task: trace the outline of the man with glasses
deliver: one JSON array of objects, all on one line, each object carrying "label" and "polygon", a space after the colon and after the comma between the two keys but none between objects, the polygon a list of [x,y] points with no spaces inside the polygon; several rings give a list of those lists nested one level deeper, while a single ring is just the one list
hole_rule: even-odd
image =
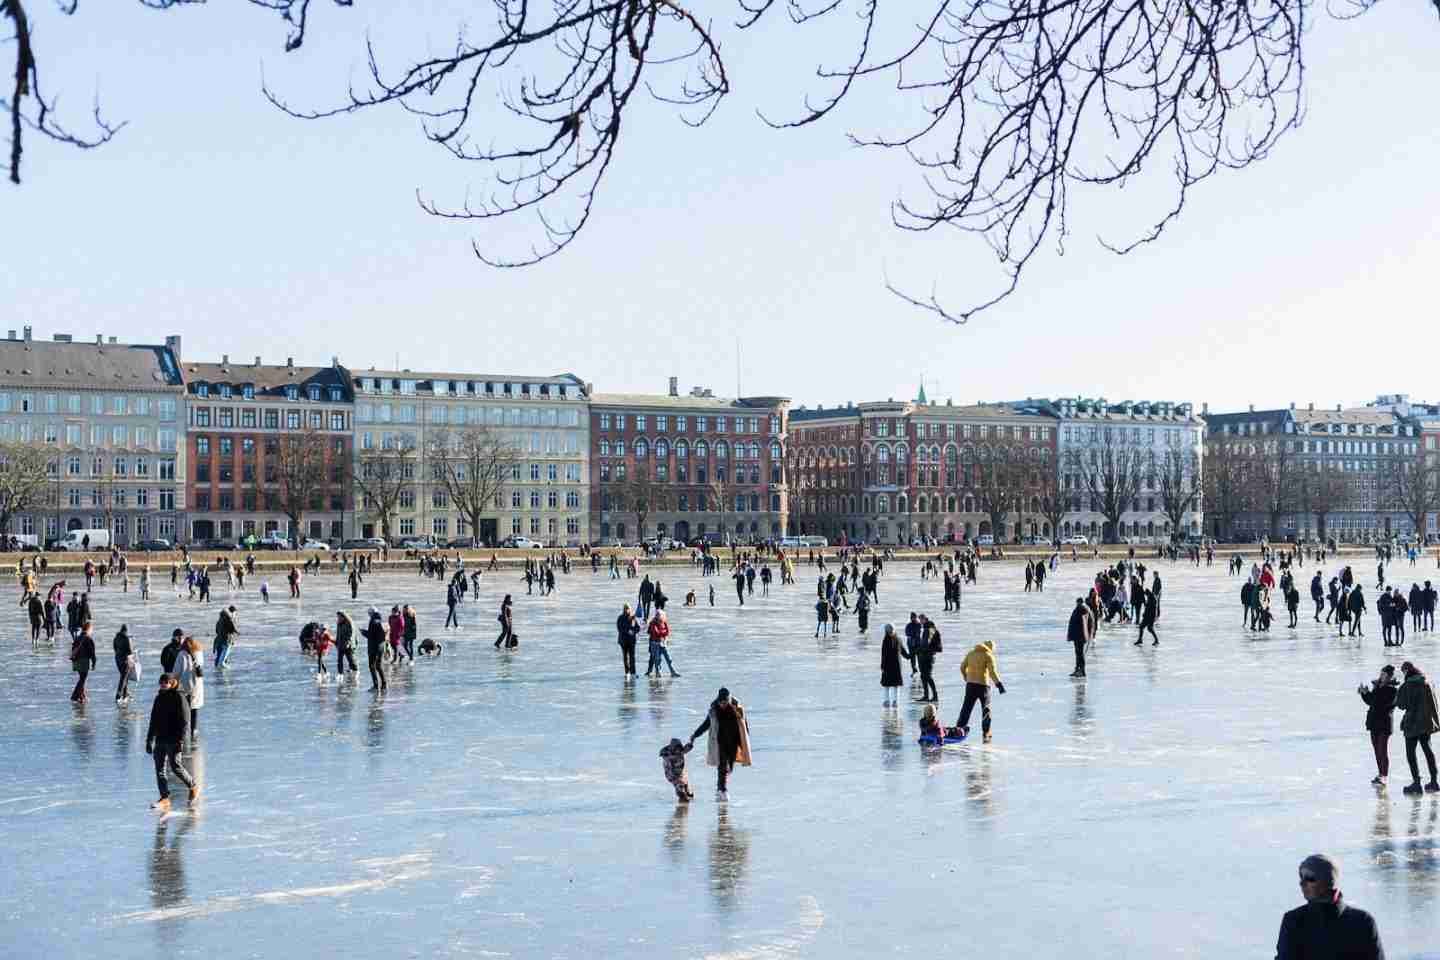
[{"label": "man with glasses", "polygon": [[1312,854],[1299,864],[1299,885],[1307,904],[1285,913],[1277,940],[1276,960],[1313,960],[1317,958],[1352,958],[1356,960],[1384,960],[1384,952],[1375,922],[1370,914],[1345,903],[1338,887],[1340,869],[1337,863],[1324,854]]}]

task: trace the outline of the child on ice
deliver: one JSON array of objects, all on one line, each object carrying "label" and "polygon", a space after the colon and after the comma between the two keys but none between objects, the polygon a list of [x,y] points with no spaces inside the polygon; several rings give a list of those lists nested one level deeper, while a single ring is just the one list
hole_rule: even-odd
[{"label": "child on ice", "polygon": [[262,581],[260,585],[260,593],[263,603],[269,604],[269,596],[268,581]]},{"label": "child on ice", "polygon": [[677,801],[687,804],[693,797],[685,771],[685,755],[693,748],[693,744],[682,743],[677,737],[673,739],[659,751],[665,776],[668,782],[674,787]]}]

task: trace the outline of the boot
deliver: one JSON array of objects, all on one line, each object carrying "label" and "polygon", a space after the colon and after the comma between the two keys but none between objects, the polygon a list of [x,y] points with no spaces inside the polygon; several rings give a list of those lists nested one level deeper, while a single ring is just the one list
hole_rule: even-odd
[{"label": "boot", "polygon": [[1419,795],[1423,793],[1423,788],[1421,782],[1417,779],[1410,784],[1403,788],[1403,793],[1407,795]]},{"label": "boot", "polygon": [[169,812],[171,808],[171,803],[170,798],[166,797],[158,800],[151,805],[151,809],[161,812]]},{"label": "boot", "polygon": [[1433,793],[1440,792],[1440,782],[1434,777],[1432,777],[1431,781],[1425,785],[1425,791]]}]

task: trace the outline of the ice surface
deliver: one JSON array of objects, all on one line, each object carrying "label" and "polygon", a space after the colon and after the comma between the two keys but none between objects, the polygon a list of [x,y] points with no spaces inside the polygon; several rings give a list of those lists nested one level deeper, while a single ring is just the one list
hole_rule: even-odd
[{"label": "ice surface", "polygon": [[[1413,637],[1402,651],[1383,649],[1373,614],[1363,642],[1338,639],[1303,615],[1300,629],[1242,630],[1237,581],[1215,568],[1163,563],[1162,646],[1133,648],[1128,628],[1102,631],[1085,681],[1073,681],[1064,620],[1095,565],[1064,562],[1041,594],[1024,594],[1018,564],[986,563],[958,614],[941,614],[940,588],[913,564],[891,564],[867,639],[847,615],[838,638],[813,640],[814,570],[737,610],[729,580],[715,578],[718,607],[704,606],[707,582],[691,569],[662,568],[680,679],[623,683],[612,621],[639,584],[576,568],[551,598],[528,597],[514,572],[485,577],[479,602],[462,606],[462,631],[445,631],[442,587],[399,572],[370,576],[355,603],[338,575],[308,578],[302,602],[235,594],[242,636],[224,676],[209,675],[200,746],[188,759],[207,787],[200,806],[159,817],[147,810],[156,788],[143,740],[162,642],[177,624],[208,638],[226,587],[207,609],[162,587],[148,605],[112,586],[95,590],[100,662],[86,707],[72,707],[65,642],[32,653],[17,608],[6,620],[12,654],[0,662],[0,813],[6,825],[0,881],[0,957],[707,957],[728,958],[931,956],[1045,957],[1271,956],[1281,913],[1299,902],[1295,864],[1312,851],[1340,858],[1346,897],[1376,914],[1391,957],[1440,956],[1439,797],[1403,798],[1403,744],[1392,740],[1392,788],[1377,796],[1357,686],[1385,663],[1411,658],[1440,674],[1433,637]],[[879,682],[879,625],[926,609],[946,632],[937,672],[947,724],[961,705],[960,661],[971,642],[995,638],[1008,695],[996,697],[995,741],[922,752],[915,742],[919,704],[886,710]],[[383,700],[354,685],[317,685],[295,641],[302,622],[409,600],[420,610],[421,634],[444,640],[444,657],[398,668]],[[689,759],[696,802],[677,807],[656,753],[671,736],[687,737],[722,683],[748,707],[756,765],[735,771],[729,804],[718,804],[701,741]],[[110,638],[123,621],[141,647],[146,674],[132,707],[116,709]],[[517,653],[493,650],[497,598],[516,594]],[[1394,565],[1403,584],[1437,571]],[[692,586],[703,606],[680,606]]]}]

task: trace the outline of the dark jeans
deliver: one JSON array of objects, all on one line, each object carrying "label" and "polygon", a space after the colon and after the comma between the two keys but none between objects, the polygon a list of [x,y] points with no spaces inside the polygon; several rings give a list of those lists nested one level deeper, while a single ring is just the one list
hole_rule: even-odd
[{"label": "dark jeans", "polygon": [[991,726],[990,690],[988,684],[971,683],[967,681],[965,696],[957,725],[963,728],[968,727],[971,713],[976,703],[980,704],[982,712],[982,733],[989,734]]},{"label": "dark jeans", "polygon": [[919,669],[922,682],[923,698],[928,699],[932,697],[938,702],[938,690],[933,679],[933,657],[921,655]]},{"label": "dark jeans", "polygon": [[125,658],[116,655],[116,665],[119,672],[119,679],[116,694],[116,701],[125,698],[128,694],[129,671]]},{"label": "dark jeans", "polygon": [[1437,765],[1435,756],[1430,745],[1430,735],[1418,737],[1413,737],[1406,735],[1405,740],[1407,761],[1414,781],[1419,782],[1421,778],[1416,755],[1416,748],[1417,742],[1424,753],[1426,758],[1431,780],[1435,780],[1437,776]]},{"label": "dark jeans", "polygon": [[455,605],[449,605],[448,610],[447,617],[443,628],[449,628],[452,624],[458,628],[458,619]]},{"label": "dark jeans", "polygon": [[636,643],[633,641],[629,642],[621,642],[620,644],[622,651],[622,670],[627,675],[632,675],[636,673],[635,655]]},{"label": "dark jeans", "polygon": [[369,652],[368,659],[369,672],[372,679],[372,687],[378,687],[383,690],[387,685],[383,659],[383,651]]},{"label": "dark jeans", "polygon": [[1377,766],[1377,771],[1380,777],[1388,776],[1389,771],[1388,748],[1389,733],[1378,733],[1372,731],[1370,735]]},{"label": "dark jeans", "polygon": [[70,699],[73,701],[83,701],[86,697],[85,687],[88,676],[88,669],[79,672],[77,682],[74,688]]},{"label": "dark jeans", "polygon": [[182,755],[181,744],[175,741],[155,743],[152,750],[159,794],[162,800],[169,798],[170,792],[166,772],[166,765],[188,788],[195,788],[195,781],[182,764]]},{"label": "dark jeans", "polygon": [[337,661],[336,672],[343,676],[344,672],[344,664],[348,659],[349,665],[350,672],[358,672],[358,668],[353,653],[353,648],[349,647],[341,648],[337,646]]},{"label": "dark jeans", "polygon": [[501,632],[494,645],[497,649],[507,642],[512,642],[513,634],[511,628],[507,625],[502,625]]},{"label": "dark jeans", "polygon": [[722,756],[717,767],[717,789],[722,792],[726,791],[728,776],[733,768],[735,760],[733,756],[728,758]]},{"label": "dark jeans", "polygon": [[1075,653],[1075,665],[1074,670],[1075,674],[1082,676],[1086,675],[1086,663],[1084,649],[1085,651],[1086,641],[1072,641]]},{"label": "dark jeans", "polygon": [[413,661],[414,657],[414,638],[406,636],[403,641],[403,647],[409,659]]}]

